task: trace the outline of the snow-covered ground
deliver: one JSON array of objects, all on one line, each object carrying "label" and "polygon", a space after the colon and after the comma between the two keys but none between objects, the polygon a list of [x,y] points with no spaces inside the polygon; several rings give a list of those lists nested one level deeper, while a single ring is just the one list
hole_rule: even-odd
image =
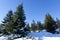
[{"label": "snow-covered ground", "polygon": [[40,32],[31,32],[30,35],[34,37],[60,37],[60,34],[54,34],[47,32],[45,31],[47,30],[43,30]]},{"label": "snow-covered ground", "polygon": [[0,40],[8,40],[8,37],[4,36],[6,37],[2,36],[1,35]]},{"label": "snow-covered ground", "polygon": [[42,40],[60,40],[60,37],[43,37]]},{"label": "snow-covered ground", "polygon": [[45,31],[47,30],[44,30],[40,32],[35,32],[29,33],[34,37],[38,37],[38,40],[54,40],[52,39],[56,40],[60,40],[60,34],[54,34],[47,32]]},{"label": "snow-covered ground", "polygon": [[[32,40],[34,38],[37,40],[60,40],[60,34],[54,34],[47,32],[45,31],[47,30],[43,30],[40,32],[32,32],[30,33],[31,37],[30,39],[25,39],[28,40]],[[17,40],[22,40],[20,39],[24,40],[21,38],[19,39],[14,39]]]},{"label": "snow-covered ground", "polygon": [[[24,38],[23,38],[13,39],[15,40],[33,40],[31,39],[38,40],[60,40],[60,34],[54,34],[47,32],[45,31],[47,30],[44,30],[40,32],[32,32],[29,34],[31,35]],[[8,40],[8,38],[6,37],[2,37],[4,36],[0,37],[0,40]]]}]

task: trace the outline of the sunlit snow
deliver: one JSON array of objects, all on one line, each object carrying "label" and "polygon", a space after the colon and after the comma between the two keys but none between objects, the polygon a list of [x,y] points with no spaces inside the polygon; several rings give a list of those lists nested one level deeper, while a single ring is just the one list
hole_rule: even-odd
[{"label": "sunlit snow", "polygon": [[[54,34],[47,32],[45,31],[47,30],[44,30],[40,32],[31,32],[30,34],[30,38],[28,35],[27,37],[14,39],[15,40],[60,40],[60,34]],[[0,39],[1,40],[8,40],[8,37],[1,36]]]}]

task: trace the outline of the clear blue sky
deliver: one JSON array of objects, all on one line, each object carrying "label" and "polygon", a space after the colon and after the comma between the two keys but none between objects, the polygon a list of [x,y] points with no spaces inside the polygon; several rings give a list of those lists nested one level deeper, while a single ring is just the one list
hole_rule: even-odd
[{"label": "clear blue sky", "polygon": [[31,23],[34,18],[35,21],[39,21],[44,22],[44,19],[47,12],[49,12],[55,20],[56,17],[60,19],[60,0],[0,0],[0,23],[6,15],[9,10],[11,10],[15,11],[17,6],[21,3],[23,2],[24,9],[26,16],[26,21],[29,23]]}]

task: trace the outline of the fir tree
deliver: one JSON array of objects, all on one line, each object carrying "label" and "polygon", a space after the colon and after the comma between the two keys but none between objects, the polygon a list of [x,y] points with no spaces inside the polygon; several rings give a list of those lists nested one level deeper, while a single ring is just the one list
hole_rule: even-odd
[{"label": "fir tree", "polygon": [[56,20],[59,30],[60,28],[60,21],[57,17]]},{"label": "fir tree", "polygon": [[2,33],[3,28],[1,23],[0,25],[0,33]]},{"label": "fir tree", "polygon": [[42,22],[37,21],[37,30],[40,32],[43,28],[42,24],[40,23]]},{"label": "fir tree", "polygon": [[36,24],[34,20],[33,20],[31,24],[31,31],[35,32],[36,30]]},{"label": "fir tree", "polygon": [[25,25],[25,21],[26,19],[23,8],[23,5],[22,4],[18,6],[16,12],[13,14],[15,15],[14,18],[15,19],[14,22],[14,31],[15,29],[14,34],[18,34],[22,36],[19,37],[25,37],[26,36]]},{"label": "fir tree", "polygon": [[46,26],[44,26],[47,31],[53,33],[55,33],[56,26],[57,26],[55,21],[54,20],[51,16],[50,14],[47,14],[45,18],[45,24],[44,25]]},{"label": "fir tree", "polygon": [[[12,25],[13,17],[13,12],[11,10],[7,13],[6,17],[5,17],[2,25],[5,27],[3,30],[4,33],[3,34],[9,33],[8,34],[12,33],[13,29],[13,23]],[[4,32],[4,30],[5,30],[5,31]]]},{"label": "fir tree", "polygon": [[26,23],[26,28],[30,33],[30,27],[29,23],[27,25]]},{"label": "fir tree", "polygon": [[[58,18],[56,18],[56,22],[58,27],[57,28],[59,28],[59,31],[60,31],[60,20]],[[60,32],[59,32],[60,33]]]}]

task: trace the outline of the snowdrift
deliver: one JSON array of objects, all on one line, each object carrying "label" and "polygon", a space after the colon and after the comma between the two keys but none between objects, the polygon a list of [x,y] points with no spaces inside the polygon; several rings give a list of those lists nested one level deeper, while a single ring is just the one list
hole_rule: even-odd
[{"label": "snowdrift", "polygon": [[30,35],[34,37],[60,37],[60,34],[54,34],[47,32],[45,31],[47,30],[43,30],[40,32],[31,32]]},{"label": "snowdrift", "polygon": [[8,40],[8,37],[4,36],[6,37],[2,36],[1,35],[0,40]]},{"label": "snowdrift", "polygon": [[[60,40],[60,34],[54,34],[47,32],[45,31],[47,30],[43,30],[40,32],[32,32],[30,33],[30,37],[28,36],[24,38],[13,39],[16,40],[33,40],[31,39],[36,40]],[[8,40],[8,37],[1,36],[0,39],[1,40]]]}]

